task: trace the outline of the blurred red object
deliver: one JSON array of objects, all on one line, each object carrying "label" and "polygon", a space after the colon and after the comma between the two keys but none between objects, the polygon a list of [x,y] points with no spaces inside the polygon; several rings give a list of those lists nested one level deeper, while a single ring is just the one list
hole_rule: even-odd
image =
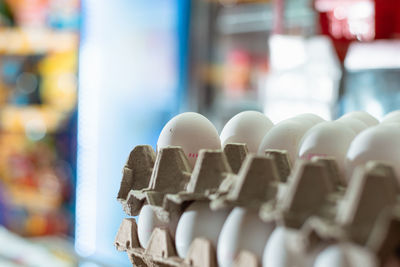
[{"label": "blurred red object", "polygon": [[250,89],[249,87],[251,70],[251,57],[248,51],[237,49],[229,52],[227,56],[227,63],[225,71],[225,85],[224,87],[228,95],[232,97],[242,97],[244,93]]},{"label": "blurred red object", "polygon": [[375,0],[375,25],[376,39],[400,38],[400,0]]},{"label": "blurred red object", "polygon": [[400,1],[396,0],[315,0],[315,7],[319,14],[319,20],[321,28],[321,33],[330,36],[334,43],[336,51],[341,61],[343,62],[349,45],[352,41],[371,41],[377,39],[387,39],[400,37]]}]

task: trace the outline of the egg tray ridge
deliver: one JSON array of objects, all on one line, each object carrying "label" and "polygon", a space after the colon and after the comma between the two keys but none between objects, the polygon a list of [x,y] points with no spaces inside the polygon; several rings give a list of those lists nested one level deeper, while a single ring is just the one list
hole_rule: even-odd
[{"label": "egg tray ridge", "polygon": [[[163,149],[156,155],[151,146],[139,145],[132,150],[124,167],[120,190],[117,198],[128,216],[137,216],[144,204],[150,204],[160,220],[166,222],[179,218],[186,207],[196,200],[208,200],[212,210],[238,206],[256,210],[263,221],[275,225],[283,225],[298,230],[301,237],[299,245],[302,257],[321,247],[315,244],[328,244],[334,242],[350,242],[367,247],[381,264],[400,244],[400,235],[392,235],[400,232],[399,215],[397,207],[399,190],[392,168],[382,162],[369,162],[366,167],[358,169],[347,187],[340,183],[336,162],[330,158],[315,158],[310,161],[299,160],[292,170],[285,151],[267,150],[264,156],[249,154],[244,144],[228,144],[222,150],[202,150],[192,171],[187,159],[181,148],[172,146]],[[146,249],[141,248],[137,236],[137,226],[134,218],[123,219],[115,241],[118,250],[126,251],[134,266],[217,266],[214,248],[210,241],[200,238],[193,241],[186,259],[182,259],[177,256],[173,239],[166,229],[156,228],[153,233]],[[260,266],[259,259],[249,251],[241,251],[237,257],[234,266]]]}]

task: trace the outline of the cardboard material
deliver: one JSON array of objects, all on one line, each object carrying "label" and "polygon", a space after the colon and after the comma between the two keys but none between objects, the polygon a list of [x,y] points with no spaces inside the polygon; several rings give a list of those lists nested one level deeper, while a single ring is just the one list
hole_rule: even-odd
[{"label": "cardboard material", "polygon": [[[306,217],[296,214],[292,216],[299,222],[302,218],[306,218],[303,224],[289,224],[283,219],[285,226],[297,230],[285,241],[289,244],[297,244],[288,248],[290,256],[301,262],[300,266],[311,266],[320,252],[331,245],[335,245],[347,251],[345,257],[351,266],[379,266],[393,258],[400,245],[398,234],[400,230],[395,213],[400,214],[396,207],[398,192],[398,185],[391,168],[387,165],[377,162],[371,162],[364,168],[359,168],[354,175],[343,198],[336,202],[336,217],[325,216],[326,212],[322,213],[315,212],[310,216]],[[328,202],[320,201],[318,206],[324,210],[331,207]],[[338,193],[332,191],[327,195]],[[288,193],[289,197],[296,193]],[[388,214],[385,215],[384,210],[388,210]],[[294,173],[300,173],[294,169]]]},{"label": "cardboard material", "polygon": [[252,208],[258,208],[261,204],[275,198],[277,191],[276,183],[279,181],[279,174],[274,160],[272,157],[262,156],[258,156],[249,154],[244,161],[237,175],[231,175],[230,178],[232,182],[230,186],[223,190],[228,190],[227,194],[217,198],[211,204],[211,209],[217,209],[228,206],[242,206]]},{"label": "cardboard material", "polygon": [[124,211],[130,216],[134,216],[138,214],[140,210],[141,206],[137,202],[133,195],[131,197],[131,190],[140,190],[146,188],[149,184],[153,169],[155,160],[155,153],[151,146],[147,145],[141,145],[135,147],[131,152],[129,156],[126,164],[123,169],[123,175],[119,192],[118,193],[117,199],[123,206]]},{"label": "cardboard material", "polygon": [[398,261],[399,254],[398,256],[400,245],[400,207],[399,206],[392,208],[388,208],[381,214],[377,220],[376,224],[371,233],[366,246],[371,249],[380,260],[380,262],[386,263],[393,262],[397,259]]},{"label": "cardboard material", "polygon": [[118,231],[115,242],[115,245],[118,251],[126,251],[132,248],[140,246],[139,245],[139,244],[137,232],[137,225],[135,219],[131,218],[125,218],[122,223]]},{"label": "cardboard material", "polygon": [[279,181],[284,183],[287,181],[287,177],[290,175],[291,171],[291,165],[288,157],[287,152],[282,150],[269,149],[265,151],[265,155],[272,158],[274,160],[279,177]]},{"label": "cardboard material", "polygon": [[[286,193],[281,206],[283,217],[287,226],[294,228],[302,226],[306,219],[313,215],[319,214],[327,198],[328,194],[332,193],[334,189],[333,184],[324,165],[318,162],[308,162],[300,161],[296,166],[293,172],[293,175],[290,179],[287,192]],[[310,192],[310,188],[312,188],[312,192]]]},{"label": "cardboard material", "polygon": [[212,244],[209,240],[202,238],[196,238],[192,243],[192,244],[189,249],[188,254],[184,261],[185,264],[189,266],[194,266],[213,267],[217,267],[217,261],[216,256],[215,249],[212,245]]},{"label": "cardboard material", "polygon": [[[238,206],[258,211],[261,219],[270,225],[282,225],[292,230],[289,253],[303,267],[312,265],[319,253],[329,246],[337,245],[342,249],[348,250],[345,255],[354,266],[388,266],[394,262],[399,263],[397,253],[400,246],[400,227],[399,186],[392,168],[381,162],[369,162],[366,167],[357,169],[347,187],[345,177],[340,177],[335,159],[324,157],[314,158],[310,161],[298,160],[292,170],[285,151],[267,150],[264,156],[249,154],[244,144],[227,144],[223,150],[201,150],[193,170],[191,168],[185,155],[180,147],[168,147],[161,150],[156,154],[150,146],[138,146],[133,149],[123,169],[123,176],[117,198],[128,216],[137,216],[144,204],[149,204],[159,219],[166,222],[177,221],[186,207],[196,200],[209,201],[211,209]],[[209,240],[198,238],[194,240],[185,259],[179,258],[176,253],[173,239],[166,229],[155,228],[146,250],[140,247],[137,236],[137,227],[134,218],[124,219],[117,234],[115,244],[118,250],[127,252],[134,266],[217,266],[215,249]],[[240,267],[260,266],[260,260],[251,251],[240,251],[233,266]]]},{"label": "cardboard material", "polygon": [[[121,183],[121,187],[126,187],[131,185],[130,189],[126,188],[120,189],[120,192],[130,191],[127,195],[126,199],[119,199],[123,206],[124,211],[129,215],[134,216],[138,215],[143,204],[147,203],[155,207],[156,211],[161,209],[163,205],[165,195],[169,193],[176,193],[184,189],[190,178],[191,169],[187,159],[183,151],[180,147],[171,147],[173,146],[161,150],[158,154],[155,161],[154,167],[149,180],[148,173],[141,170],[132,169],[132,172],[139,181],[141,182],[128,184],[129,183]],[[137,153],[137,158],[131,161],[141,162],[144,158],[148,158],[154,151],[146,150],[145,153]],[[145,188],[139,187],[134,187],[138,184],[143,185],[148,180],[148,184]]]},{"label": "cardboard material", "polygon": [[244,144],[232,143],[230,144],[226,144],[224,148],[224,152],[227,158],[228,162],[232,169],[233,173],[237,174],[239,171],[243,162],[248,154],[248,150],[246,145]]},{"label": "cardboard material", "polygon": [[252,267],[261,267],[261,265],[259,261],[255,255],[251,252],[244,250],[242,251],[241,251],[237,257],[234,262],[233,267],[245,267],[243,266]]},{"label": "cardboard material", "polygon": [[372,162],[364,168],[358,168],[353,176],[345,195],[337,215],[337,223],[341,225],[347,232],[350,238],[355,242],[364,245],[379,215],[385,208],[389,208],[395,205],[398,192],[397,180],[390,167],[381,163]]}]

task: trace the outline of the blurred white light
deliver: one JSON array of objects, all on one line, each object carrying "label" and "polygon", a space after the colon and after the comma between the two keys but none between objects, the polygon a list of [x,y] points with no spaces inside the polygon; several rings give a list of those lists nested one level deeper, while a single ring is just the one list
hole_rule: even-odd
[{"label": "blurred white light", "polygon": [[374,3],[373,1],[369,2],[365,1],[361,1],[356,3],[355,3],[348,6],[348,11],[346,15],[349,19],[357,19],[368,18],[374,15]]},{"label": "blurred white light", "polygon": [[297,99],[305,97],[306,85],[306,81],[304,75],[299,73],[287,72],[279,73],[275,75],[271,75],[267,80],[267,90],[266,94],[268,99],[275,98],[285,99],[286,98],[295,98]]},{"label": "blurred white light", "polygon": [[301,37],[285,36],[272,36],[270,40],[271,50],[271,59],[275,60],[272,65],[271,71],[266,80],[266,87],[264,107],[265,113],[275,122],[303,113],[314,113],[326,119],[332,119],[331,109],[337,98],[338,88],[341,76],[340,65],[331,42],[328,37],[318,36],[306,39]]},{"label": "blurred white light", "polygon": [[371,69],[389,69],[400,68],[400,40],[379,40],[371,42],[365,43],[357,42],[353,42],[350,46],[347,54],[345,60],[344,65],[347,70],[353,71]]},{"label": "blurred white light", "polygon": [[264,107],[264,111],[267,116],[275,123],[277,123],[283,120],[288,118],[293,117],[302,113],[312,113],[317,115],[321,117],[326,120],[331,120],[331,113],[329,107],[327,107],[326,103],[316,102],[298,101],[282,100],[284,101],[279,101],[267,102]]},{"label": "blurred white light", "polygon": [[100,88],[101,62],[101,54],[96,45],[87,44],[81,47],[80,56],[79,69],[84,71],[80,72],[79,86],[78,117],[77,179],[76,199],[76,223],[75,248],[78,253],[83,256],[90,256],[96,251],[96,239],[97,223],[96,219],[97,203],[97,175],[98,141],[98,97],[98,88]]},{"label": "blurred white light", "polygon": [[334,82],[332,78],[328,76],[321,76],[314,78],[313,85],[315,86],[310,87],[310,90],[311,98],[315,100],[327,103],[331,102],[335,97]]},{"label": "blurred white light", "polygon": [[42,118],[38,116],[38,117],[33,118],[28,121],[25,126],[25,131],[26,135],[30,140],[34,141],[38,141],[43,138],[46,134],[47,129],[46,126],[46,125]]},{"label": "blurred white light", "polygon": [[292,36],[272,35],[269,40],[269,44],[271,57],[271,67],[278,70],[289,69],[297,67],[306,62],[306,56],[304,40],[302,37]]},{"label": "blurred white light", "polygon": [[372,98],[371,98],[366,101],[366,112],[367,112],[378,119],[379,120],[381,120],[383,118],[384,112],[382,105],[376,100]]}]

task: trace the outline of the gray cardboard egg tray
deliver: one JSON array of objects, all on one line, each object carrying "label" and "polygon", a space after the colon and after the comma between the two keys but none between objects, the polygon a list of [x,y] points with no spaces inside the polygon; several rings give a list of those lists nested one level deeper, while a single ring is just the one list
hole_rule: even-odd
[{"label": "gray cardboard egg tray", "polygon": [[[222,208],[239,206],[258,211],[260,218],[267,224],[287,227],[296,231],[296,237],[290,241],[291,245],[289,249],[302,266],[310,266],[318,253],[331,244],[344,244],[359,248],[362,252],[352,258],[350,266],[379,266],[399,266],[390,264],[398,261],[400,246],[400,215],[399,186],[392,168],[382,162],[370,162],[363,168],[357,168],[348,186],[341,185],[336,163],[332,158],[315,158],[311,161],[298,161],[292,169],[285,151],[267,150],[264,156],[249,154],[244,144],[227,144],[223,150],[201,150],[193,171],[181,147],[168,147],[163,149],[156,155],[151,146],[141,145],[133,149],[123,170],[123,176],[117,198],[128,216],[137,216],[145,203],[151,205],[158,218],[164,222],[177,221],[187,206],[198,200],[209,200],[211,210],[216,210]],[[126,251],[134,266],[217,266],[215,247],[206,239],[198,238],[193,241],[186,258],[182,259],[177,256],[174,241],[167,229],[155,228],[145,250],[139,245],[136,222],[134,218],[127,218],[122,221],[114,243],[119,251]],[[261,265],[260,260],[251,251],[241,251],[236,258],[234,267],[253,267]]]}]

